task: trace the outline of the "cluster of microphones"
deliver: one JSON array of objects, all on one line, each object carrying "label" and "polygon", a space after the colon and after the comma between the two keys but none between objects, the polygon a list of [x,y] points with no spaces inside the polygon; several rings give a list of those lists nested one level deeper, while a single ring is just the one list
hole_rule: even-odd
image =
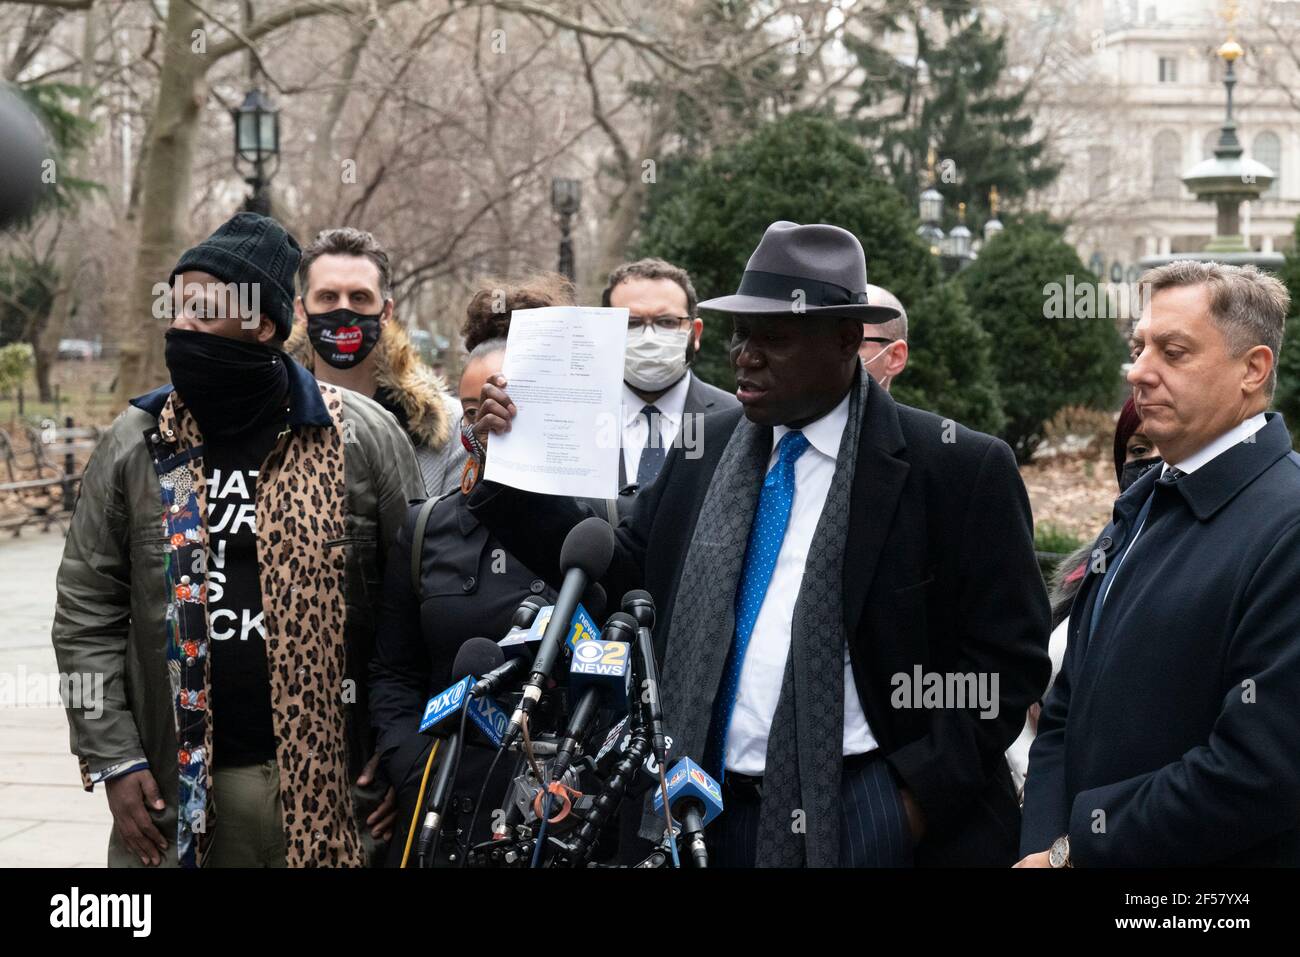
[{"label": "cluster of microphones", "polygon": [[[721,789],[713,778],[688,756],[674,756],[661,705],[653,642],[655,604],[648,591],[629,591],[600,628],[593,617],[603,613],[607,598],[597,580],[605,575],[614,552],[614,533],[608,523],[592,516],[574,527],[565,540],[559,563],[564,579],[553,606],[532,595],[518,607],[509,632],[500,641],[473,637],[458,651],[452,673],[460,679],[428,700],[419,731],[437,737],[442,754],[422,807],[416,849],[419,866],[432,866],[439,853],[463,867],[597,867],[600,840],[625,801],[643,802],[653,790],[653,809],[664,821],[663,838],[637,867],[708,866],[703,828],[722,811]],[[501,759],[510,759],[516,769],[507,790],[494,805],[484,806],[491,770],[468,820],[451,799],[465,746],[494,749],[493,769]],[[491,814],[492,839],[475,845],[469,840],[479,816]]]}]

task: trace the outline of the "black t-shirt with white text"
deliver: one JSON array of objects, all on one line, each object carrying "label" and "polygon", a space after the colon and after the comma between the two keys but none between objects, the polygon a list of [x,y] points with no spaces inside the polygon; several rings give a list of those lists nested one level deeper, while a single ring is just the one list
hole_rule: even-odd
[{"label": "black t-shirt with white text", "polygon": [[273,423],[234,437],[205,441],[204,458],[209,549],[207,572],[207,604],[209,625],[214,766],[233,767],[267,762],[276,758],[256,535],[256,484],[259,470],[283,426]]}]

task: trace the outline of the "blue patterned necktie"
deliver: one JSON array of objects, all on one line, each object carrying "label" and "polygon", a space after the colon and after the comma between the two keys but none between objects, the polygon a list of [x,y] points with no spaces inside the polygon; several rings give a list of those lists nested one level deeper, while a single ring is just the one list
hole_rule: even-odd
[{"label": "blue patterned necktie", "polygon": [[636,484],[641,487],[648,485],[656,479],[664,463],[666,456],[659,427],[660,411],[652,404],[645,405],[640,414],[647,421],[647,434],[646,441],[639,460]]},{"label": "blue patterned necktie", "polygon": [[790,431],[782,439],[778,448],[778,461],[765,477],[748,543],[735,603],[735,636],[725,664],[721,686],[715,701],[706,759],[721,781],[725,772],[726,742],[737,695],[746,650],[773,574],[790,518],[795,492],[795,463],[811,444],[801,431]]}]

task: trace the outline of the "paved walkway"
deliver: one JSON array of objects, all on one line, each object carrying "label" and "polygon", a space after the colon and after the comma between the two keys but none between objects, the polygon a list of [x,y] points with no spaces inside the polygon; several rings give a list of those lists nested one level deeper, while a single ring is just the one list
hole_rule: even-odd
[{"label": "paved walkway", "polygon": [[63,546],[63,535],[58,531],[25,530],[20,538],[0,537],[0,867],[47,866],[104,866],[111,818],[102,789],[88,795],[80,786],[76,759],[70,754],[68,726],[56,695],[47,703],[45,689],[57,671],[49,636],[55,602],[55,576]]}]

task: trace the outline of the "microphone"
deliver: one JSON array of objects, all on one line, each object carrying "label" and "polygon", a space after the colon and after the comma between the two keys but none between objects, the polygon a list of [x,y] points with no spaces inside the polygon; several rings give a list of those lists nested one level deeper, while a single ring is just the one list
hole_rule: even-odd
[{"label": "microphone", "polygon": [[477,673],[489,671],[501,662],[503,655],[497,644],[486,638],[476,637],[468,640],[461,647],[454,661],[452,673],[467,675],[444,691],[429,700],[419,729],[421,733],[444,736],[450,732],[446,753],[440,764],[438,774],[425,806],[426,810],[417,847],[420,862],[429,861],[429,851],[435,846],[442,824],[442,809],[451,790],[461,747],[460,721],[465,711],[488,742],[499,746],[501,732],[506,721],[505,713],[489,698],[475,698],[471,690]]},{"label": "microphone", "polygon": [[637,640],[645,681],[646,703],[652,739],[652,751],[657,761],[664,766],[667,762],[668,737],[664,728],[662,704],[659,691],[659,678],[653,644],[652,632],[655,625],[655,606],[653,598],[647,590],[634,590],[626,593],[622,600],[623,611],[634,618],[638,627]]},{"label": "microphone", "polygon": [[48,154],[45,142],[45,131],[40,121],[21,99],[7,87],[0,88],[0,141],[6,145],[0,153],[0,231],[27,220],[37,204],[49,191],[42,178],[43,162]]},{"label": "microphone", "polygon": [[530,627],[540,611],[548,606],[546,600],[538,595],[529,595],[521,603],[511,618],[511,628],[526,628]]},{"label": "microphone", "polygon": [[634,619],[638,627],[653,629],[655,622],[655,604],[653,598],[647,590],[638,589],[627,592],[622,598],[622,610]]},{"label": "microphone", "polygon": [[631,684],[630,651],[632,646],[626,642],[592,639],[579,642],[574,649],[569,675],[570,698],[578,700],[571,712],[569,724],[558,749],[551,780],[558,780],[569,767],[580,744],[586,739],[598,710],[602,705],[626,711],[629,705]]},{"label": "microphone", "polygon": [[601,632],[601,640],[616,641],[631,645],[637,639],[637,623],[631,616],[623,612],[615,612],[607,620]]},{"label": "microphone", "polygon": [[[680,821],[683,834],[687,839],[691,856],[697,867],[707,868],[708,860],[703,833],[704,829],[723,809],[720,786],[701,767],[689,758],[682,758],[673,768],[667,779],[668,799],[674,821]],[[662,814],[664,796],[662,789],[655,794],[654,809]]]},{"label": "microphone", "polygon": [[475,675],[479,673],[490,673],[504,659],[500,647],[489,639],[477,637],[464,642],[453,664],[453,674],[461,673],[466,676],[429,699],[424,710],[419,728],[420,733],[445,737],[458,727],[458,719],[463,708],[468,708],[469,716],[484,738],[494,746],[500,746],[501,737],[507,725],[506,715],[490,697],[474,696],[473,690],[477,682]]},{"label": "microphone", "polygon": [[511,629],[497,646],[506,659],[506,663],[486,672],[470,691],[474,697],[492,696],[525,671],[531,657],[535,655],[535,643],[528,639],[532,627],[541,612],[551,607],[538,595],[528,595],[518,607],[511,620]]},{"label": "microphone", "polygon": [[503,738],[504,746],[508,747],[518,736],[524,720],[533,710],[564,646],[570,630],[570,623],[588,584],[604,575],[612,559],[615,543],[613,530],[607,522],[593,516],[579,523],[567,535],[561,551],[560,564],[564,579],[518,706],[511,718]]},{"label": "microphone", "polygon": [[[529,664],[534,660],[555,607],[536,596],[529,596],[516,612],[511,629],[499,644],[507,659],[506,663],[483,677],[474,690],[474,694],[496,694],[503,687],[525,672]],[[597,583],[591,583],[572,618],[571,629],[566,647],[570,652],[578,640],[602,637],[591,615],[586,612],[588,607],[596,609],[595,615],[601,614],[606,602],[605,590]]]},{"label": "microphone", "polygon": [[[635,727],[629,717],[623,717],[609,730],[593,757],[596,774],[601,777],[609,775],[626,754],[632,744]],[[660,768],[664,767],[650,748],[647,740],[645,752],[628,774],[623,775],[626,795],[635,798],[660,787]],[[665,750],[670,753],[673,741],[670,735],[665,737]]]}]

